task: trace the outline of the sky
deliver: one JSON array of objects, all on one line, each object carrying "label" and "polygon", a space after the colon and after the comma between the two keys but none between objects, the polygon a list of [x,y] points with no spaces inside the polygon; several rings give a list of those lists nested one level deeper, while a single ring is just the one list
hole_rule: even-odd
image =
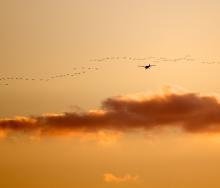
[{"label": "sky", "polygon": [[[216,0],[120,0],[38,0],[0,0],[0,22],[1,26],[0,37],[0,120],[0,187],[9,188],[61,188],[65,187],[124,188],[166,188],[216,188],[220,186],[219,177],[220,114],[219,89],[218,85],[220,64],[219,50],[220,46],[219,26],[220,20],[220,2]],[[146,70],[141,66],[149,64],[156,65]]]}]

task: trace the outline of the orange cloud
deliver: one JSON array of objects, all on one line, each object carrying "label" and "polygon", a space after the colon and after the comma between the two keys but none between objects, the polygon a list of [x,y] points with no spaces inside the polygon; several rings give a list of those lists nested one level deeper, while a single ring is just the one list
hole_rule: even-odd
[{"label": "orange cloud", "polygon": [[109,139],[108,135],[103,134],[102,131],[123,132],[137,130],[150,130],[167,127],[176,127],[188,132],[192,133],[196,132],[200,133],[204,132],[211,133],[209,132],[220,133],[220,104],[218,98],[215,96],[205,96],[190,92],[184,92],[178,93],[173,91],[169,91],[159,95],[157,94],[151,96],[131,97],[123,96],[110,98],[104,101],[100,110],[90,111],[82,113],[76,112],[68,112],[61,114],[50,114],[33,117],[19,117],[12,119],[0,119],[0,132],[4,133],[4,135],[16,132],[22,132],[28,134],[36,134],[40,136],[45,135],[69,135],[79,133],[101,133],[97,136],[105,140]]},{"label": "orange cloud", "polygon": [[118,176],[111,173],[105,173],[104,176],[104,181],[110,183],[117,183],[130,182],[134,182],[138,180],[138,176],[133,176],[128,174],[123,176]]}]

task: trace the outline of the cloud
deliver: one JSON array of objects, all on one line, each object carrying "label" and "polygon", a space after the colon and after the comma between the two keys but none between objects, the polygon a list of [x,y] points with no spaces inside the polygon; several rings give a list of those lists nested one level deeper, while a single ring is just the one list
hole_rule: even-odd
[{"label": "cloud", "polygon": [[110,183],[116,183],[131,182],[136,182],[138,180],[138,176],[133,176],[128,174],[123,176],[118,176],[111,173],[105,173],[104,176],[104,181]]},{"label": "cloud", "polygon": [[[97,133],[101,131],[124,132],[138,130],[150,130],[171,127],[176,127],[191,133],[220,133],[220,103],[217,97],[213,95],[202,95],[187,91],[176,92],[172,90],[167,89],[162,94],[144,95],[121,96],[108,98],[103,102],[100,110],[96,110],[85,112],[68,112],[61,114],[50,114],[32,117],[18,117],[11,119],[0,119],[0,129],[1,135],[5,135],[20,132],[28,134],[33,134],[41,136],[46,135],[69,135],[79,133]],[[101,134],[98,136],[108,139],[105,134]]]}]

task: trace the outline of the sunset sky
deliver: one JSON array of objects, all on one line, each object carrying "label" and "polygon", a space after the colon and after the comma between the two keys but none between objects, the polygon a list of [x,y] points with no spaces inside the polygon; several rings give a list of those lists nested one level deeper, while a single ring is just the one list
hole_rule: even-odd
[{"label": "sunset sky", "polygon": [[[115,188],[220,188],[220,90],[219,83],[220,57],[219,53],[220,45],[220,1],[213,0],[66,0],[0,0],[1,29],[0,34],[0,181],[0,187],[9,188]],[[157,65],[146,70],[140,66],[150,64]]]}]

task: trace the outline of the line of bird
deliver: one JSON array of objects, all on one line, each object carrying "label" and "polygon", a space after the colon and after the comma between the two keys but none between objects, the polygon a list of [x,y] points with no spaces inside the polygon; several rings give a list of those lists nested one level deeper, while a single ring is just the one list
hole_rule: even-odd
[{"label": "line of bird", "polygon": [[203,61],[200,63],[207,64],[220,64],[220,61]]},{"label": "line of bird", "polygon": [[[8,82],[13,80],[20,81],[36,81],[47,82],[56,79],[68,77],[72,77],[72,78],[85,74],[89,71],[91,71],[95,70],[96,71],[100,69],[97,67],[91,67],[83,66],[81,67],[74,67],[72,72],[64,74],[58,74],[50,76],[46,78],[38,78],[18,77],[6,76],[0,77],[0,86],[8,86],[9,84]],[[135,57],[129,57],[125,56],[119,57],[120,56],[114,57],[109,57],[92,59],[89,61],[96,62],[109,62],[123,60],[135,62],[138,61],[145,61],[147,60],[153,63],[172,62],[191,62],[196,60],[190,55],[186,55],[183,57],[174,58],[160,57],[156,57],[152,56],[139,58]],[[220,61],[202,61],[199,63],[208,64],[220,64]],[[146,68],[148,68],[154,65],[149,64],[144,66]]]},{"label": "line of bird", "polygon": [[160,57],[156,57],[152,56],[139,58],[135,57],[129,57],[125,56],[121,57],[117,56],[118,57],[108,57],[100,58],[90,59],[90,61],[95,62],[108,62],[115,61],[124,60],[132,62],[139,61],[144,61],[149,60],[156,63],[161,62],[178,62],[183,61],[181,62],[185,61],[186,62],[195,61],[195,59],[190,56],[192,55],[187,55],[183,57],[174,58]]},{"label": "line of bird", "polygon": [[96,71],[100,69],[97,67],[82,67],[80,68],[74,67],[72,72],[63,74],[60,74],[52,75],[46,78],[36,78],[20,77],[16,76],[18,77],[6,76],[0,77],[0,86],[7,86],[10,84],[4,82],[8,81],[6,82],[13,81],[38,81],[47,82],[56,79],[69,77],[72,78],[80,76],[85,74],[89,71]]},{"label": "line of bird", "polygon": [[[116,62],[120,61],[135,62],[142,61],[146,61],[146,60],[151,62],[152,63],[165,63],[165,62],[169,63],[178,62],[182,62],[182,63],[186,62],[191,63],[189,62],[194,62],[197,60],[190,55],[186,55],[183,57],[172,58],[164,57],[157,57],[153,56],[145,57],[140,58],[136,57],[120,56],[122,57],[117,56],[113,57],[108,57],[100,58],[90,59],[90,61],[95,62],[101,62],[106,63],[114,61]],[[196,62],[198,63],[207,64],[220,64],[220,61],[200,61],[200,60]]]}]

